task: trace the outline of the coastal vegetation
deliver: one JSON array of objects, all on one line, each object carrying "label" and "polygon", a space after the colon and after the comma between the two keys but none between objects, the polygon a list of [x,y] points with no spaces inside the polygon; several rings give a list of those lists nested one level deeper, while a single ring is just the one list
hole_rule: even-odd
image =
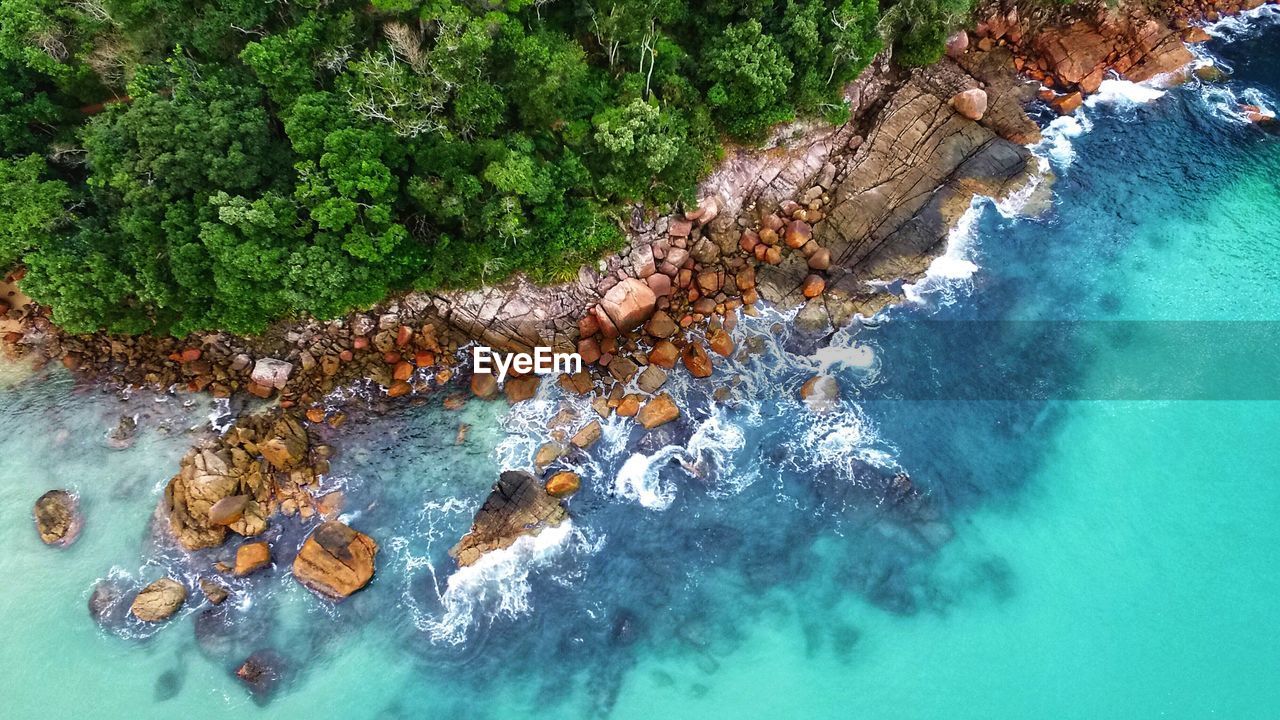
[{"label": "coastal vegetation", "polygon": [[53,308],[55,321],[71,332],[186,333],[209,329],[256,333],[274,319],[300,312],[325,317],[375,302],[395,289],[469,286],[521,271],[540,281],[559,280],[622,241],[622,207],[631,201],[660,206],[686,199],[728,141],[758,143],[774,124],[802,115],[838,122],[848,115],[840,90],[889,42],[901,62],[923,64],[939,58],[947,32],[967,15],[971,0],[751,0],[747,2],[667,0],[515,0],[476,2],[395,0],[270,3],[233,0],[0,0],[0,266],[25,265],[24,291]]}]

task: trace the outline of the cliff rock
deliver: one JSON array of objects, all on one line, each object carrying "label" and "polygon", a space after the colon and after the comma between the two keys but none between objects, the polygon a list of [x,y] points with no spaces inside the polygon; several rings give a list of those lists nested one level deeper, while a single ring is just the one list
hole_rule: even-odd
[{"label": "cliff rock", "polygon": [[505,471],[475,516],[471,529],[449,552],[461,568],[473,564],[485,553],[508,547],[520,537],[538,533],[544,528],[557,526],[568,517],[566,510],[557,498],[553,497],[532,474],[522,471]]}]

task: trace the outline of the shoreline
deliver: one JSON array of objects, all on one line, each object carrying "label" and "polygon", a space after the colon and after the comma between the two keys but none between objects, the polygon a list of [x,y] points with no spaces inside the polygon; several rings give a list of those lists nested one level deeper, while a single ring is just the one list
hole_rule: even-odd
[{"label": "shoreline", "polygon": [[[964,44],[988,45],[903,76],[882,60],[854,84],[861,110],[849,123],[798,145],[800,152],[765,150],[727,159],[750,168],[735,175],[723,166],[702,187],[728,187],[736,177],[755,189],[733,199],[711,193],[689,214],[636,222],[630,251],[601,261],[606,272],[586,272],[579,282],[535,291],[521,278],[487,290],[439,295],[409,294],[339,321],[279,324],[259,338],[238,338],[218,333],[189,339],[62,336],[42,314],[28,317],[21,342],[94,382],[148,386],[162,393],[181,386],[217,397],[252,396],[277,402],[265,415],[244,415],[235,421],[259,425],[248,440],[235,427],[212,447],[193,450],[183,462],[192,464],[202,451],[253,447],[248,460],[266,459],[277,475],[260,488],[261,520],[309,507],[319,513],[296,466],[321,475],[308,423],[338,429],[347,415],[322,404],[333,390],[366,380],[384,388],[384,400],[442,390],[460,401],[469,395],[490,400],[502,393],[512,404],[535,396],[540,378],[513,378],[503,387],[473,375],[469,390],[461,388],[457,356],[469,343],[482,342],[509,351],[540,343],[581,352],[593,371],[557,380],[568,392],[592,396],[597,414],[633,416],[648,429],[677,418],[680,410],[658,393],[668,372],[680,363],[696,378],[714,373],[715,357],[735,352],[730,336],[739,306],[749,310],[760,297],[779,310],[797,309],[796,326],[820,336],[903,298],[873,287],[877,281],[916,281],[945,250],[948,233],[976,196],[1003,198],[1033,178],[1030,152],[1009,138],[1026,139],[1028,117],[1019,102],[1038,92],[1011,72],[1031,41],[1005,13],[1001,32],[982,22]],[[599,436],[599,421],[588,418],[586,424],[548,440],[547,455],[588,448]],[[497,508],[498,519],[476,524],[519,526],[523,531],[498,539],[509,544],[556,513],[544,502],[534,523],[523,519],[524,505]],[[972,123],[955,108],[956,96],[980,89],[989,107]],[[1156,47],[1178,58],[1185,34],[1171,20]],[[259,437],[280,438],[291,450],[279,464],[259,450]],[[757,183],[777,166],[792,163],[817,173],[779,171],[769,183]],[[539,317],[540,306],[522,297],[537,292],[559,313]],[[284,375],[255,371],[264,359],[287,363]],[[649,374],[652,391],[627,392],[633,380]],[[952,154],[951,165],[906,162]],[[903,195],[885,198],[884,187],[900,186]],[[170,515],[189,509],[169,499]],[[895,174],[900,166],[921,174],[908,177]],[[868,197],[881,202],[868,213]],[[1062,101],[1058,112],[1075,110]],[[291,426],[276,433],[276,422]]]}]

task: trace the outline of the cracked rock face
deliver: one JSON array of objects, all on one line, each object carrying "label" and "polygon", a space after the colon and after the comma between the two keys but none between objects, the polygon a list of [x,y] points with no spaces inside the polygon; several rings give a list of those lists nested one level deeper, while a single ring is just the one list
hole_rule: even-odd
[{"label": "cracked rock face", "polygon": [[329,521],[320,524],[307,539],[296,557],[292,566],[294,577],[305,586],[320,594],[333,599],[341,599],[349,596],[365,586],[374,574],[374,562],[379,547],[372,538],[338,521]]},{"label": "cracked rock face", "polygon": [[1001,196],[1027,182],[1035,164],[1028,149],[997,136],[990,128],[965,118],[949,105],[959,83],[973,81],[956,66],[946,61],[913,76],[891,97],[864,144],[849,163],[843,180],[836,185],[828,218],[814,229],[814,241],[831,252],[832,262],[824,295],[806,302],[803,284],[811,271],[802,258],[792,255],[780,264],[759,269],[756,284],[763,298],[784,307],[804,305],[796,321],[804,330],[824,333],[848,323],[853,315],[872,312],[893,299],[869,285],[871,280],[918,279],[944,250],[950,229],[968,207],[974,194]]},{"label": "cracked rock face", "polygon": [[557,526],[569,516],[560,501],[548,493],[544,485],[530,473],[522,471],[507,471],[502,473],[482,507],[477,511],[471,530],[448,552],[462,568],[478,561],[485,553],[508,547],[520,537],[535,534],[545,528]]}]

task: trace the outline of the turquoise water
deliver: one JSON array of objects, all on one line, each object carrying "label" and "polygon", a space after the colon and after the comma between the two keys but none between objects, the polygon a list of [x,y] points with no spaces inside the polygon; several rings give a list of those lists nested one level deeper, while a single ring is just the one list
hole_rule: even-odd
[{"label": "turquoise water", "polygon": [[[1257,377],[1204,371],[1220,359],[1207,342],[1188,353],[1153,354],[1127,337],[1187,326],[1242,345],[1265,371],[1278,347],[1240,321],[1280,321],[1280,137],[1230,118],[1231,99],[1280,99],[1280,26],[1259,21],[1209,50],[1235,71],[1224,87],[1185,86],[1158,96],[1117,84],[1076,121],[1052,128],[1053,207],[1037,218],[1007,218],[990,205],[972,213],[936,276],[915,289],[922,301],[834,340],[835,354],[787,332],[738,364],[739,383],[722,404],[708,398],[730,375],[677,387],[690,417],[644,437],[618,422],[588,456],[572,460],[587,485],[571,502],[573,523],[457,573],[445,555],[500,469],[529,465],[546,420],[567,402],[552,390],[515,410],[476,401],[453,413],[432,401],[382,416],[354,417],[333,440],[342,450],[325,485],[346,492],[345,520],[380,540],[378,574],[370,588],[335,608],[290,580],[286,559],[306,528],[283,522],[273,570],[242,581],[221,611],[195,602],[162,628],[95,624],[85,608],[89,592],[102,577],[132,589],[169,571],[190,580],[219,556],[185,557],[152,533],[151,512],[186,446],[207,434],[212,405],[96,392],[52,371],[0,391],[0,541],[6,549],[0,607],[7,716],[463,718],[557,717],[1160,718],[1273,718],[1280,703],[1280,581],[1274,558],[1280,543],[1280,401]],[[80,541],[62,552],[41,546],[30,525],[30,504],[51,486],[76,489],[88,517]],[[271,647],[288,659],[288,681],[267,703],[257,704],[231,674],[244,656]],[[798,385],[834,356],[844,398],[838,412],[814,417],[793,399]],[[1116,368],[1194,377],[1181,394],[1113,384]],[[140,415],[134,446],[113,451],[103,438],[122,413]],[[742,322],[738,342],[769,334],[775,318]],[[976,358],[1003,358],[1014,371],[998,380]],[[460,422],[472,426],[463,445],[454,443]]]}]

